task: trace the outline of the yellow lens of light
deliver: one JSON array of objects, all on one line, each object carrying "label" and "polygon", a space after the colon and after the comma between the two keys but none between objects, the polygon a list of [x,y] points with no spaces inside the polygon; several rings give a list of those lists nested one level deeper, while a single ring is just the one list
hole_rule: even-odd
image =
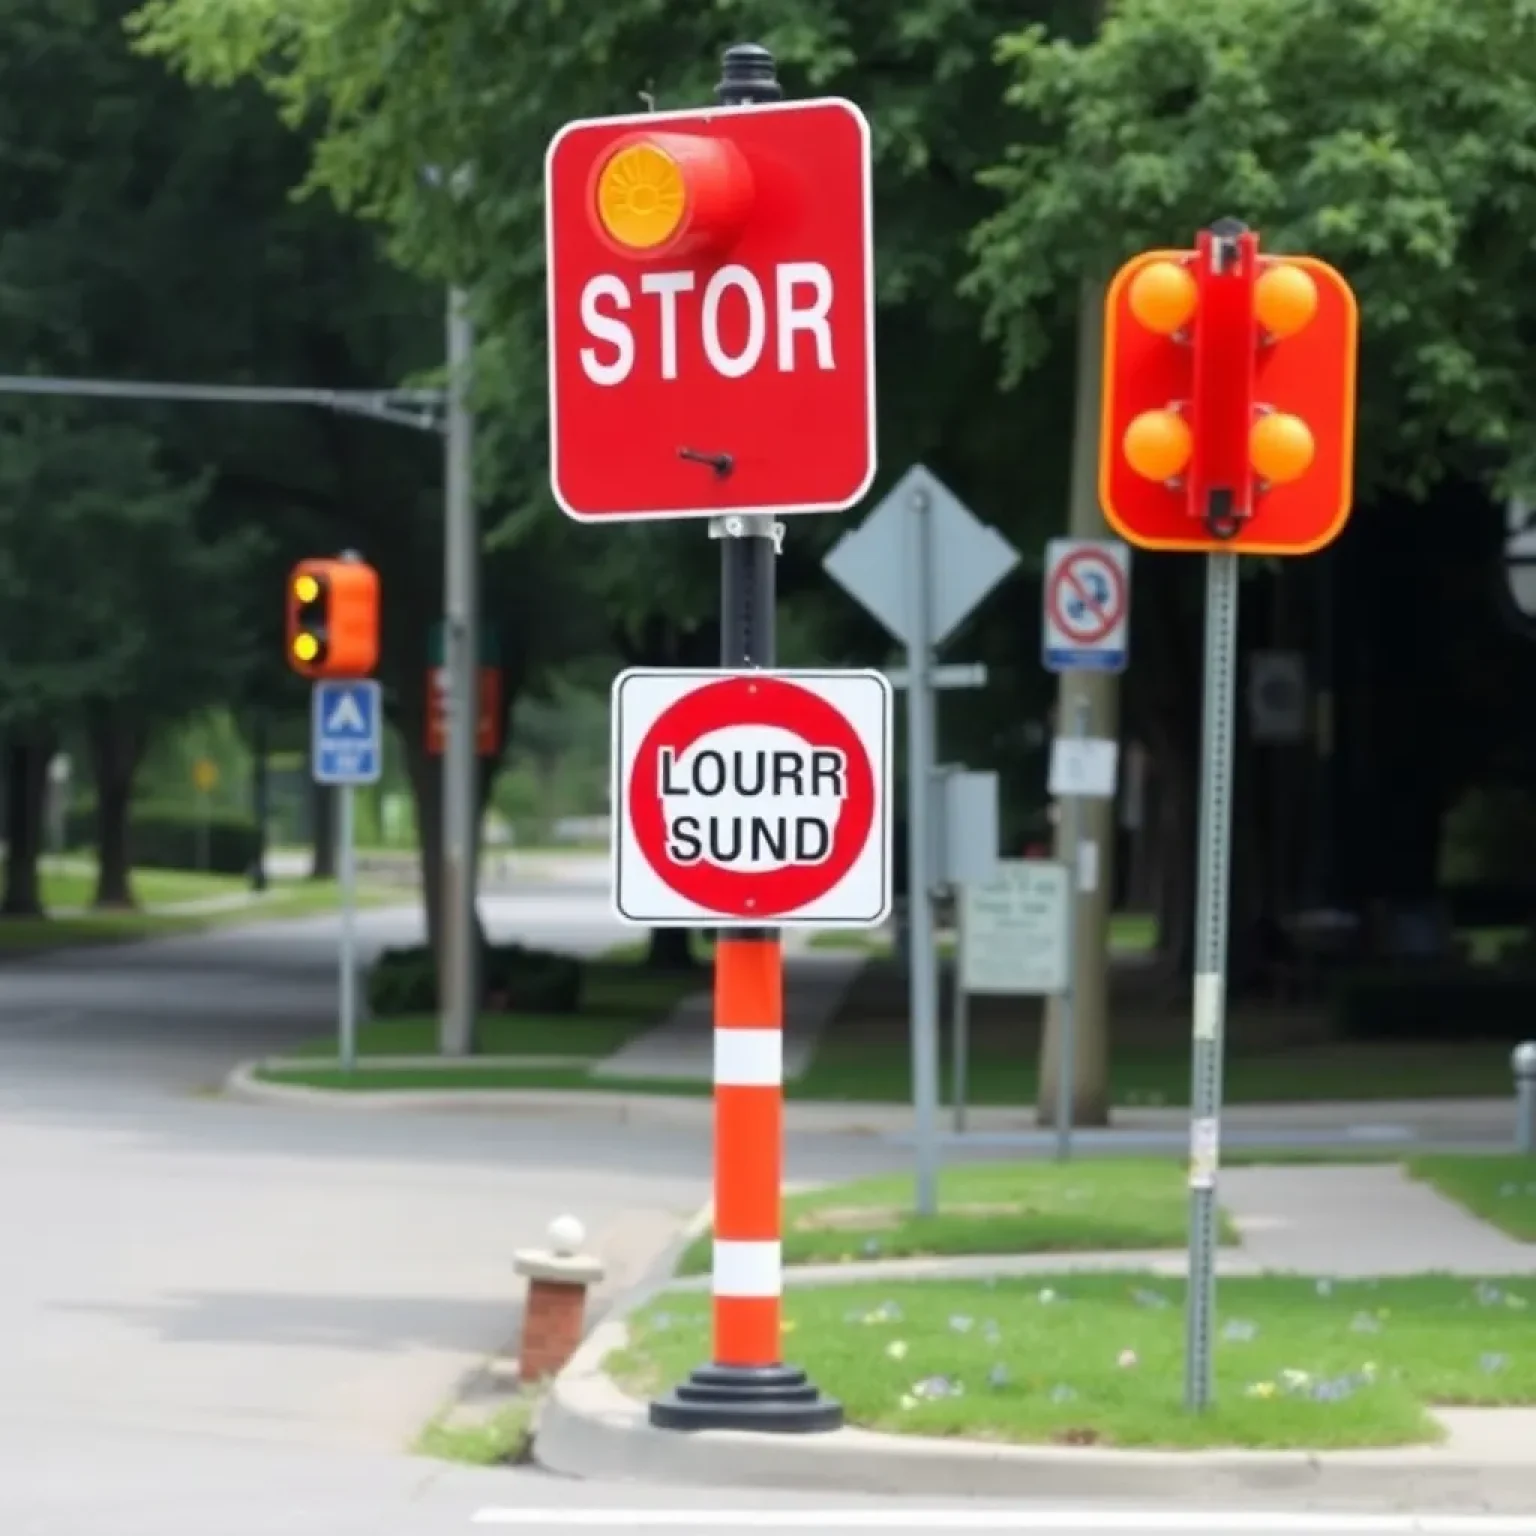
[{"label": "yellow lens of light", "polygon": [[1186,467],[1192,454],[1193,442],[1191,430],[1181,416],[1170,410],[1148,411],[1136,417],[1125,430],[1122,445],[1128,464],[1136,473],[1152,481],[1163,482],[1173,479]]},{"label": "yellow lens of light", "polygon": [[600,174],[597,190],[598,215],[605,231],[618,243],[634,250],[653,249],[666,243],[680,228],[687,210],[687,190],[680,165],[655,143],[639,142],[615,153]]},{"label": "yellow lens of light", "polygon": [[313,635],[302,634],[295,637],[292,646],[294,656],[301,662],[308,663],[315,660],[319,652],[319,643]]},{"label": "yellow lens of light", "polygon": [[1311,431],[1299,417],[1283,413],[1272,413],[1259,418],[1250,431],[1250,459],[1256,473],[1271,484],[1284,485],[1299,479],[1311,467],[1315,454],[1315,444]]},{"label": "yellow lens of light", "polygon": [[1298,334],[1314,318],[1318,307],[1318,290],[1315,282],[1309,273],[1294,265],[1278,264],[1267,269],[1256,280],[1254,296],[1255,312],[1260,324],[1267,333],[1278,340]]},{"label": "yellow lens of light", "polygon": [[311,575],[305,574],[297,577],[294,583],[294,593],[300,603],[307,604],[313,602],[318,597],[320,590],[319,582]]},{"label": "yellow lens of light", "polygon": [[1156,334],[1170,336],[1182,329],[1194,315],[1198,299],[1198,288],[1194,278],[1186,267],[1174,261],[1160,260],[1149,263],[1131,279],[1128,301],[1132,314],[1139,323]]}]

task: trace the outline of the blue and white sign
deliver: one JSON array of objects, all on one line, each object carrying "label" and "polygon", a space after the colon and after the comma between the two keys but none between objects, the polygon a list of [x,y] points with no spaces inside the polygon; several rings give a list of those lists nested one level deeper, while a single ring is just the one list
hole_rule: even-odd
[{"label": "blue and white sign", "polygon": [[315,683],[312,698],[312,773],[316,783],[327,785],[366,785],[378,782],[382,772],[383,750],[383,714],[380,684],[371,680],[328,680]]},{"label": "blue and white sign", "polygon": [[1121,672],[1127,664],[1130,557],[1128,546],[1115,540],[1054,539],[1048,543],[1044,586],[1043,664],[1051,672],[1082,671]]}]

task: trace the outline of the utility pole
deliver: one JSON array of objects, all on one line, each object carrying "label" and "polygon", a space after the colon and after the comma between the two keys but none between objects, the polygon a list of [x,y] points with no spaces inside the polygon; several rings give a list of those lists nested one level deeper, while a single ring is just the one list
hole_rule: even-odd
[{"label": "utility pole", "polygon": [[474,341],[464,292],[456,287],[448,295],[446,330],[448,367],[445,448],[445,599],[444,662],[447,684],[444,753],[442,765],[442,847],[440,899],[441,977],[440,1053],[460,1057],[472,1053],[479,996],[479,965],[476,905],[478,806],[478,580],[479,536],[473,486],[473,418],[469,402]]},{"label": "utility pole", "polygon": [[[1072,926],[1070,1005],[1059,996],[1048,999],[1040,1068],[1037,1110],[1041,1125],[1058,1123],[1057,1096],[1069,1006],[1072,1011],[1074,1100],[1070,1122],[1080,1125],[1104,1124],[1109,1109],[1105,1084],[1109,993],[1109,932],[1114,876],[1114,799],[1084,798],[1078,804],[1075,818],[1059,815],[1054,830],[1054,857],[1071,865],[1071,899],[1075,904]],[[1072,538],[1101,539],[1114,536],[1104,516],[1098,492],[1104,285],[1085,280],[1080,294],[1068,532]],[[1060,674],[1056,711],[1059,734],[1076,727],[1088,738],[1116,740],[1119,726],[1119,674],[1071,669]],[[1092,876],[1091,881],[1079,879],[1080,869]]]}]

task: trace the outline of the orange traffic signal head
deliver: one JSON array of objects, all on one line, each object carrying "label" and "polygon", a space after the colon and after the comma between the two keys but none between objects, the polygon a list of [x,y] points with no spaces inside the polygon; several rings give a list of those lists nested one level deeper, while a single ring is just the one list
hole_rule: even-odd
[{"label": "orange traffic signal head", "polygon": [[1195,249],[1147,251],[1123,265],[1107,291],[1100,457],[1100,499],[1110,524],[1130,543],[1140,548],[1287,555],[1321,549],[1341,532],[1352,502],[1355,375],[1358,315],[1349,286],[1336,270],[1311,257],[1262,256],[1256,236],[1235,221],[1223,221],[1200,235]]},{"label": "orange traffic signal head", "polygon": [[751,169],[741,151],[729,140],[684,133],[644,132],[625,136],[594,166],[590,202],[593,227],[612,252],[636,261],[664,257],[678,259],[722,254],[738,236],[751,210],[755,190]]},{"label": "orange traffic signal head", "polygon": [[377,668],[379,628],[379,582],[376,570],[357,559],[314,559],[301,562],[290,575],[287,593],[287,653],[290,666],[301,675],[314,678],[367,677]]}]

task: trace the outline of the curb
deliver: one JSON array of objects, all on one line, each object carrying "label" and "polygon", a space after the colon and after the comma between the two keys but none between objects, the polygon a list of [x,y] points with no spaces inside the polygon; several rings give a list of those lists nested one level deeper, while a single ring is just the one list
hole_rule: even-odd
[{"label": "curb", "polygon": [[[637,1094],[615,1091],[515,1089],[470,1089],[351,1091],[262,1082],[255,1076],[263,1061],[250,1060],[237,1064],[224,1080],[223,1095],[236,1101],[259,1105],[370,1112],[497,1112],[585,1118],[613,1124],[706,1127],[713,1123],[713,1098],[707,1093],[695,1097]],[[870,1106],[871,1114],[862,1113],[863,1107],[790,1103],[784,1106],[785,1131],[878,1137],[889,1134],[889,1106]]]},{"label": "curb", "polygon": [[[367,1112],[493,1112],[586,1118],[600,1123],[708,1129],[713,1123],[712,1094],[664,1095],[626,1089],[603,1090],[507,1088],[352,1091],[263,1082],[255,1074],[270,1061],[253,1059],[238,1063],[226,1076],[222,1090],[226,1098],[259,1105]],[[1392,1126],[1390,1139],[1373,1134],[1374,1125],[1343,1123],[1355,1106],[1263,1105],[1234,1107],[1226,1116],[1230,1146],[1249,1148],[1308,1146],[1348,1152],[1363,1145],[1397,1155],[1440,1147],[1491,1150],[1486,1136],[1452,1128],[1449,1134],[1434,1134],[1440,1126]],[[878,1138],[905,1147],[912,1139],[911,1108],[903,1105],[789,1099],[784,1104],[785,1132]],[[1115,1149],[1121,1142],[1144,1151],[1156,1144],[1181,1149],[1187,1146],[1187,1110],[1166,1110],[1117,1109],[1114,1126],[1079,1133],[1083,1151]],[[1037,1127],[1031,1112],[1002,1109],[966,1135],[941,1134],[940,1144],[1006,1152],[1053,1143],[1054,1132]],[[1427,1108],[1446,1111],[1447,1119],[1465,1113],[1487,1114],[1486,1100],[1397,1105],[1414,1119]]]},{"label": "curb", "polygon": [[666,1432],[649,1426],[646,1406],[622,1392],[601,1367],[628,1338],[623,1318],[639,1301],[633,1296],[618,1304],[582,1345],[544,1400],[534,1439],[533,1460],[548,1472],[583,1479],[911,1497],[1115,1501],[1228,1509],[1261,1500],[1265,1509],[1349,1511],[1462,1510],[1519,1513],[1536,1512],[1536,1465],[1523,1453],[1506,1459],[1484,1458],[1445,1446],[1345,1452],[1168,1452],[996,1445],[980,1441],[898,1436],[851,1428],[815,1436],[756,1436],[738,1431]]}]

